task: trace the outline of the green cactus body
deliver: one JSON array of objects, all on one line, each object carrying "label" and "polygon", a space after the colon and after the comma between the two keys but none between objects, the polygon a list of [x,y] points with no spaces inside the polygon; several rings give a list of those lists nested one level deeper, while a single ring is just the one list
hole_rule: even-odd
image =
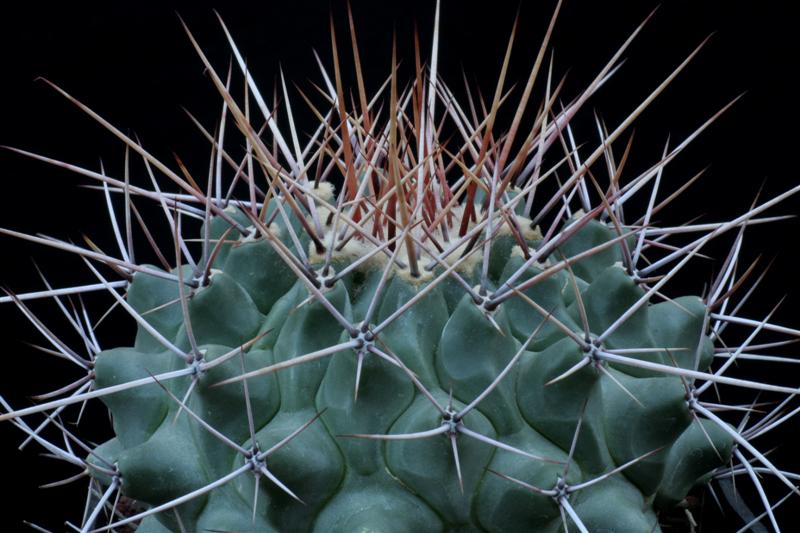
[{"label": "green cactus body", "polygon": [[[186,530],[259,531],[558,531],[562,525],[556,497],[536,493],[495,473],[546,489],[560,486],[589,531],[658,532],[656,511],[680,501],[692,486],[730,457],[731,438],[712,430],[714,444],[701,436],[692,418],[681,379],[606,361],[588,352],[518,295],[488,311],[465,292],[456,300],[437,280],[438,268],[424,281],[390,266],[383,293],[375,293],[373,278],[383,276],[385,268],[369,262],[329,287],[321,286],[325,299],[349,322],[361,324],[370,305],[376,308],[371,324],[380,324],[427,287],[422,298],[383,330],[374,344],[385,358],[357,346],[261,375],[218,386],[214,384],[351,341],[352,337],[293,272],[281,264],[268,240],[242,237],[219,255],[206,286],[194,289],[188,300],[188,316],[204,362],[210,363],[262,333],[258,343],[206,372],[163,382],[172,398],[155,384],[106,396],[117,437],[102,447],[106,459],[118,464],[125,495],[155,507],[210,484],[245,464],[249,459],[201,427],[177,402],[197,379],[185,407],[244,450],[255,450],[249,432],[248,403],[259,451],[265,451],[322,413],[317,419],[263,461],[264,467],[303,503],[254,469],[202,497],[146,520],[144,531],[178,528],[176,514]],[[525,291],[525,297],[547,311],[575,335],[583,336],[581,313],[585,314],[592,336],[599,335],[645,293],[621,267],[620,246],[562,269]],[[603,342],[607,350],[662,348],[630,356],[693,369],[695,354],[706,368],[710,361],[709,342],[703,330],[704,306],[698,297],[646,305]],[[141,326],[136,347],[107,350],[97,357],[97,384],[104,387],[185,367],[178,357],[144,340],[149,335]],[[131,303],[161,335],[189,350],[186,329],[172,307],[155,314],[146,312],[176,299],[176,284],[136,273],[129,289]],[[614,237],[607,225],[592,221],[559,247],[564,257],[573,257]],[[517,245],[496,261],[492,285],[500,288],[526,261]],[[628,463],[630,467],[587,488],[568,490]],[[503,378],[462,418],[457,414],[486,390],[503,371]],[[391,436],[420,434],[439,428],[447,430],[421,438],[388,440]],[[257,479],[259,492],[255,523],[250,505]],[[547,383],[583,361],[590,363],[552,384]],[[347,259],[336,258],[336,267],[347,268]],[[703,459],[686,465],[685,456]],[[529,267],[533,275],[548,266]]]}]

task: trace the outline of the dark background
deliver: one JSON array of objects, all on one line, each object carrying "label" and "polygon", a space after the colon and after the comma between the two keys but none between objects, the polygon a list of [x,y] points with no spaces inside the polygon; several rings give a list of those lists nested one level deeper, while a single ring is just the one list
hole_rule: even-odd
[{"label": "dark background", "polygon": [[[678,224],[700,214],[704,221],[727,220],[745,211],[762,185],[764,199],[800,183],[800,171],[796,162],[800,108],[794,76],[800,64],[800,38],[786,1],[684,1],[667,1],[625,56],[629,59],[618,75],[590,102],[574,125],[578,141],[597,142],[591,111],[596,110],[613,129],[708,33],[717,32],[698,57],[637,123],[628,178],[651,165],[660,154],[667,135],[672,134],[673,145],[744,90],[748,93],[667,170],[664,178],[673,188],[709,164],[711,169],[661,220]],[[1,107],[0,142],[96,169],[102,157],[109,173],[121,175],[123,144],[35,77],[42,76],[56,82],[126,132],[136,132],[155,155],[170,164],[175,151],[197,175],[206,175],[208,146],[179,108],[184,105],[211,129],[219,118],[220,100],[180,26],[175,10],[184,18],[218,70],[224,73],[230,53],[210,6],[203,3],[161,5],[118,3],[90,7],[44,6],[30,1],[5,8],[0,24]],[[270,95],[279,66],[307,92],[321,79],[311,52],[313,46],[330,66],[329,12],[334,12],[348,86],[355,90],[344,1],[228,2],[219,8],[264,93]],[[520,25],[508,80],[524,84],[555,2],[473,1],[443,0],[439,73],[462,95],[461,69],[491,99],[514,15],[521,4]],[[78,188],[87,179],[7,152],[0,152],[0,226],[30,233],[43,232],[62,238],[79,240],[84,232],[107,251],[115,249],[101,193]],[[564,94],[569,99],[584,87],[657,3],[653,1],[566,1],[553,40],[557,77],[570,70]],[[20,530],[23,517],[60,532],[64,519],[79,520],[85,485],[38,491],[36,486],[76,472],[38,454],[33,445],[22,454],[15,449],[22,435],[7,423],[0,426],[0,477],[7,492],[0,502],[0,531]],[[412,76],[412,24],[418,22],[424,54],[429,52],[434,5],[432,1],[375,2],[352,0],[368,92],[374,91],[389,73],[392,29],[398,30],[402,80]],[[0,391],[13,406],[28,405],[26,397],[64,385],[73,370],[31,350],[23,341],[42,342],[37,333],[11,305],[0,307]],[[785,293],[789,295],[773,321],[797,327],[800,295],[794,249],[797,244],[798,222],[793,220],[747,231],[745,257],[776,258],[771,271],[750,304],[747,316],[761,318]],[[0,284],[20,293],[43,288],[30,262],[34,257],[55,286],[93,281],[77,258],[0,236]],[[117,312],[97,332],[106,347],[130,342],[132,330]],[[796,467],[796,431],[788,430],[758,444],[765,450],[787,438],[793,443],[773,453],[777,463]],[[701,291],[713,268],[703,263],[678,281],[669,294]],[[70,338],[54,304],[32,304],[39,316]],[[775,366],[763,379],[797,386],[800,372]],[[301,132],[310,131],[310,116],[297,92],[290,94]],[[107,437],[102,423],[84,423],[80,433],[98,441]],[[781,214],[800,213],[800,200],[789,200],[771,212]],[[786,525],[791,523],[796,500],[785,504],[778,513]],[[104,410],[92,407],[85,416],[102,422]],[[105,299],[86,299],[98,315]],[[724,259],[725,246],[710,248],[718,262]],[[722,521],[704,531],[728,530]],[[159,212],[143,210],[157,220]],[[627,134],[616,150],[621,154]]]}]

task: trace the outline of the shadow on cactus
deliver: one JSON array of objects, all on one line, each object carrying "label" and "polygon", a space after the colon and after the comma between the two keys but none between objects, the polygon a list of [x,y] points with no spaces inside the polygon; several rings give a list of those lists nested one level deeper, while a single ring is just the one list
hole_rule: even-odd
[{"label": "shadow on cactus", "polygon": [[[558,6],[521,92],[511,104],[506,74],[515,34],[513,30],[492,100],[459,102],[437,71],[439,5],[429,62],[416,59],[412,80],[399,84],[395,50],[389,75],[374,97],[365,93],[352,17],[349,31],[358,83],[352,99],[342,81],[335,29],[331,24],[332,68],[321,65],[321,94],[290,93],[281,77],[282,127],[221,20],[246,96],[234,98],[231,75],[216,70],[187,28],[187,34],[224,102],[215,133],[196,123],[212,146],[208,179],[172,169],[65,91],[57,90],[121,140],[128,149],[124,178],[90,170],[13,148],[18,153],[88,176],[103,191],[120,253],[2,229],[2,233],[82,256],[95,279],[85,285],[7,296],[45,335],[53,353],[76,364],[86,375],[26,409],[3,404],[5,420],[92,480],[88,509],[78,527],[83,531],[107,531],[135,525],[140,533],[171,531],[474,531],[661,531],[663,514],[683,505],[690,491],[721,479],[750,478],[759,497],[742,517],[779,529],[772,508],[785,501],[763,489],[762,478],[775,477],[790,495],[798,477],[776,467],[756,446],[755,439],[784,422],[795,389],[730,375],[738,358],[772,362],[758,334],[771,331],[797,337],[799,331],[737,316],[754,268],[738,262],[745,227],[764,221],[763,212],[800,189],[795,188],[725,223],[658,227],[655,216],[694,180],[674,191],[661,181],[666,166],[728,106],[685,138],[664,147],[663,157],[639,175],[622,177],[628,155],[613,150],[634,120],[690,62],[702,44],[617,126],[598,123],[599,145],[578,147],[569,123],[601,86],[611,81],[623,54],[647,21],[634,31],[583,92],[565,101],[547,50]],[[75,294],[102,290],[138,324],[133,347],[100,348],[87,322],[67,308]],[[668,295],[669,283],[710,241],[732,235],[731,251],[703,296]],[[61,424],[89,399],[100,399],[111,413],[115,438],[93,448]],[[25,303],[34,298],[52,298],[83,335],[85,346],[71,347],[52,336]],[[787,398],[765,411],[721,405],[711,389],[741,388]],[[160,205],[175,246],[159,250],[153,221],[144,221],[135,206],[146,201]],[[319,120],[305,145],[291,116],[299,95]],[[144,235],[160,265],[137,263],[134,234]],[[725,343],[719,336],[733,324],[748,330],[743,343]],[[46,426],[59,427],[65,440],[49,442],[39,435]],[[498,114],[512,106],[509,129],[499,130]],[[635,214],[626,202],[643,195],[645,210]],[[543,101],[531,103],[533,86],[543,87]],[[120,279],[110,279],[94,266],[109,266]],[[686,244],[671,244],[678,234],[695,236]],[[594,167],[604,167],[612,179],[600,181]]]}]

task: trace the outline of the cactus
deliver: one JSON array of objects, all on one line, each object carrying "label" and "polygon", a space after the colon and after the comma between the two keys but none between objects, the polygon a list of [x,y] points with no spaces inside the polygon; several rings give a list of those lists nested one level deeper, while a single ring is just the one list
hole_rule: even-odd
[{"label": "cactus", "polygon": [[[562,108],[547,51],[559,1],[506,133],[499,131],[513,31],[495,92],[478,121],[437,75],[438,25],[428,68],[417,61],[413,82],[404,89],[398,80],[396,51],[386,83],[373,100],[364,91],[352,15],[350,26],[358,83],[352,106],[343,83],[333,23],[333,70],[323,70],[323,106],[300,94],[320,122],[305,146],[291,114],[298,97],[279,87],[288,124],[279,126],[230,33],[219,19],[247,89],[244,100],[234,98],[229,79],[208,60],[187,26],[183,26],[225,105],[218,131],[203,130],[212,145],[212,165],[206,182],[161,163],[140,144],[55,84],[51,86],[118,137],[127,146],[124,178],[72,165],[67,167],[101,185],[120,253],[2,229],[2,233],[79,255],[95,279],[87,285],[7,296],[41,331],[57,353],[81,368],[85,375],[31,408],[12,407],[3,398],[1,420],[10,421],[47,452],[82,470],[92,479],[82,531],[108,531],[136,525],[139,532],[186,531],[605,531],[647,533],[661,530],[661,516],[682,504],[695,487],[739,475],[752,479],[759,497],[756,518],[780,529],[758,475],[770,475],[794,493],[796,477],[775,466],[751,441],[782,423],[789,402],[798,389],[730,374],[738,357],[761,359],[755,337],[764,330],[798,336],[797,330],[735,316],[753,268],[741,268],[737,259],[746,226],[766,220],[762,213],[800,188],[759,204],[726,223],[657,228],[655,215],[675,197],[660,184],[664,168],[729,105],[717,112],[641,174],[621,180],[627,153],[620,158],[611,149],[639,114],[695,56],[702,43],[615,129],[598,124],[602,143],[590,149],[578,148],[569,123],[599,87],[609,81],[644,20],[580,95]],[[82,313],[66,306],[72,295],[104,290],[137,324],[133,346],[100,347]],[[715,238],[734,234],[731,251],[704,295],[666,294],[670,281]],[[115,437],[96,446],[80,439],[62,420],[91,398],[101,400],[110,413]],[[753,390],[788,398],[760,416],[724,412],[711,387]],[[40,297],[53,297],[82,335],[85,346],[72,347],[53,336],[25,302]],[[167,219],[173,246],[160,250],[134,204],[154,200]],[[132,238],[137,220],[159,264],[137,262]],[[544,86],[544,98],[531,124],[523,125],[534,85]],[[750,327],[746,340],[727,345],[720,336],[730,324]],[[700,237],[671,247],[663,239],[694,231]],[[127,164],[139,157],[144,184],[132,179]],[[41,430],[49,425],[64,434],[64,441],[46,441]],[[603,185],[591,168],[607,165],[612,179]],[[456,133],[448,142],[439,139],[442,120]],[[16,152],[60,167],[59,161],[14,148]],[[646,197],[642,213],[628,207],[636,194]],[[159,173],[180,190],[171,193],[154,178]],[[264,120],[274,148],[257,132]],[[112,193],[123,197],[124,213],[117,213]],[[118,281],[95,267],[110,266]],[[235,127],[244,139],[229,140]]]}]

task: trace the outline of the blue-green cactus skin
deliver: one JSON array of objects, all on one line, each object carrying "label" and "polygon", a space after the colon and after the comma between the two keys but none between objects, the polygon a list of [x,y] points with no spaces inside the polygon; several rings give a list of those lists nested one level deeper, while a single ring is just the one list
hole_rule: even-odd
[{"label": "blue-green cactus skin", "polygon": [[[321,413],[317,419],[266,460],[270,472],[302,500],[301,504],[262,476],[255,514],[252,507],[256,478],[250,472],[176,508],[145,519],[137,531],[145,533],[172,531],[312,531],[317,532],[564,531],[558,503],[494,473],[549,490],[561,480],[577,426],[581,425],[564,484],[577,485],[633,460],[634,464],[600,482],[569,494],[570,504],[590,532],[645,533],[660,531],[656,513],[680,502],[707,473],[729,460],[733,442],[718,426],[692,419],[682,379],[628,366],[595,361],[552,385],[548,383],[588,356],[570,337],[517,296],[492,309],[493,324],[459,285],[448,279],[431,290],[380,334],[380,347],[400,359],[439,403],[460,410],[489,386],[534,331],[538,331],[509,373],[461,422],[470,430],[545,460],[538,460],[456,434],[461,480],[456,470],[450,433],[412,441],[357,438],[356,434],[405,434],[440,427],[442,416],[402,369],[370,353],[363,358],[356,398],[357,353],[347,350],[246,381],[259,450],[266,450]],[[197,377],[186,407],[245,450],[252,448],[243,382],[214,387],[215,383],[351,339],[348,334],[291,271],[264,237],[237,237],[218,216],[209,225],[210,238],[231,240],[219,247],[208,285],[192,291],[187,313],[205,362],[259,337],[244,353]],[[96,455],[119,465],[124,495],[150,506],[159,505],[210,484],[245,464],[241,455],[206,430],[160,387],[184,398],[194,378],[187,376],[104,396],[117,436],[97,449]],[[593,335],[599,335],[645,293],[621,266],[620,245],[613,245],[549,276],[522,292],[567,328],[583,336],[581,305]],[[707,369],[713,353],[703,329],[704,305],[699,298],[689,296],[643,306],[603,342],[606,348],[674,348],[660,351],[650,350],[631,357],[691,369]],[[102,351],[95,364],[98,388],[183,368],[186,364],[140,327],[133,347]],[[188,351],[191,346],[174,282],[136,273],[127,300],[161,335]],[[368,264],[324,291],[326,299],[353,324],[363,321],[381,275],[380,268]],[[612,228],[593,220],[560,246],[547,263],[528,267],[522,279],[529,279],[553,264],[617,237]],[[370,322],[379,323],[431,282],[414,283],[400,275],[392,275]],[[489,272],[492,285],[499,287],[524,264],[516,244],[508,235],[493,245]],[[461,272],[464,279],[475,281],[476,272]],[[233,212],[239,222],[248,221],[242,213]]]}]

